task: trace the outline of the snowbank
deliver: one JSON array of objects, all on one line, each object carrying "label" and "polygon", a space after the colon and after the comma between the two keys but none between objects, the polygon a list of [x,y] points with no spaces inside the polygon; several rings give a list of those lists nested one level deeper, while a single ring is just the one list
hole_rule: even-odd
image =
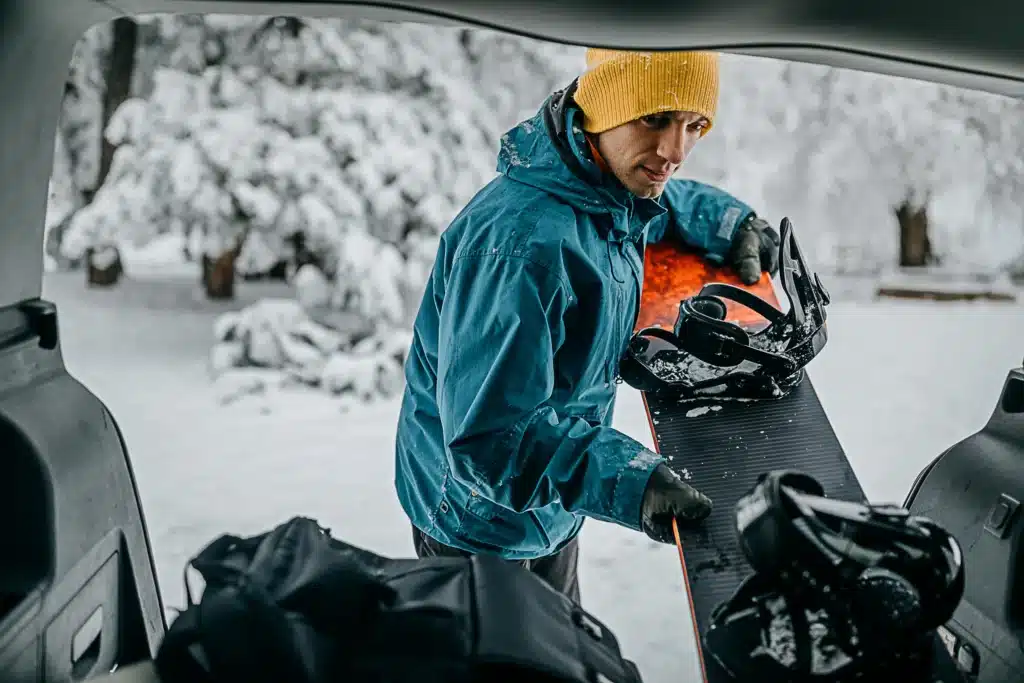
[{"label": "snowbank", "polygon": [[889,298],[909,298],[939,301],[987,301],[1013,303],[1018,299],[1018,288],[1007,273],[974,273],[967,271],[959,271],[943,268],[924,268],[920,269],[899,269],[885,273],[878,279],[875,296]]},{"label": "snowbank", "polygon": [[365,402],[397,396],[403,385],[403,365],[411,337],[409,330],[392,327],[371,328],[364,317],[327,307],[310,292],[314,287],[301,289],[297,299],[264,299],[240,311],[222,314],[214,323],[215,343],[210,354],[209,365],[222,403],[230,403],[246,395],[300,386],[317,389],[350,401]]}]

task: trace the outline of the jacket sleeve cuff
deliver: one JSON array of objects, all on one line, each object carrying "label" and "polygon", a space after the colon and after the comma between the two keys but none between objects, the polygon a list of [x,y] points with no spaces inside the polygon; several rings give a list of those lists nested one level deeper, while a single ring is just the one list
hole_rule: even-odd
[{"label": "jacket sleeve cuff", "polygon": [[612,514],[618,523],[626,527],[637,531],[641,530],[641,510],[644,492],[653,471],[660,464],[665,463],[666,459],[645,448],[633,455],[619,471],[612,497]]},{"label": "jacket sleeve cuff", "polygon": [[719,265],[724,263],[731,251],[733,243],[741,227],[756,215],[748,206],[737,200],[735,204],[726,207],[722,212],[715,232],[711,237],[707,246],[708,251],[707,256],[708,260]]}]

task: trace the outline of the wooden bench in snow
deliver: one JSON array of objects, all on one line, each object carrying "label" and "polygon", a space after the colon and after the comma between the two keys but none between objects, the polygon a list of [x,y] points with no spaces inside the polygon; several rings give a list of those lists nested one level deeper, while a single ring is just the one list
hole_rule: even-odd
[{"label": "wooden bench in snow", "polygon": [[882,276],[876,287],[876,298],[887,298],[927,300],[940,302],[965,301],[1016,302],[1018,297],[1018,290],[1007,279],[972,274],[944,273],[940,271],[924,271],[920,272],[900,272]]}]

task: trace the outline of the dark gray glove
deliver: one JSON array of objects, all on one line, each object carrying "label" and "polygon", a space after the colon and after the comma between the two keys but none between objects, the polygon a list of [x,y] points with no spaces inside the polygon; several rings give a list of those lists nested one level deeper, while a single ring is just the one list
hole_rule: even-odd
[{"label": "dark gray glove", "polygon": [[641,529],[653,540],[664,543],[674,543],[674,536],[672,528],[672,519],[676,518],[681,525],[692,524],[704,520],[712,512],[712,503],[709,498],[684,482],[680,476],[661,462],[652,473],[643,496],[641,508]]},{"label": "dark gray glove", "polygon": [[763,271],[773,276],[778,272],[778,255],[780,236],[768,222],[752,213],[741,225],[734,236],[729,256],[729,263],[739,276],[743,283],[751,285],[758,281]]}]

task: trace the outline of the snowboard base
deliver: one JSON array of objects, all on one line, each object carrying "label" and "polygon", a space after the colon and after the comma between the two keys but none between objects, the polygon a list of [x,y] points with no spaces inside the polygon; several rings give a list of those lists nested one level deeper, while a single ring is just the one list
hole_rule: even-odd
[{"label": "snowboard base", "polygon": [[[680,528],[681,551],[696,635],[701,640],[709,625],[713,608],[730,597],[752,571],[740,549],[735,524],[735,503],[754,486],[759,475],[770,470],[791,469],[807,473],[822,484],[828,497],[855,502],[864,501],[864,493],[841,447],[808,376],[785,397],[777,400],[747,401],[724,401],[706,400],[681,402],[644,394],[657,452],[668,459],[668,465],[686,481],[713,499],[714,512],[695,530]],[[728,680],[703,653],[703,642],[698,642],[706,683],[724,683]]]}]

